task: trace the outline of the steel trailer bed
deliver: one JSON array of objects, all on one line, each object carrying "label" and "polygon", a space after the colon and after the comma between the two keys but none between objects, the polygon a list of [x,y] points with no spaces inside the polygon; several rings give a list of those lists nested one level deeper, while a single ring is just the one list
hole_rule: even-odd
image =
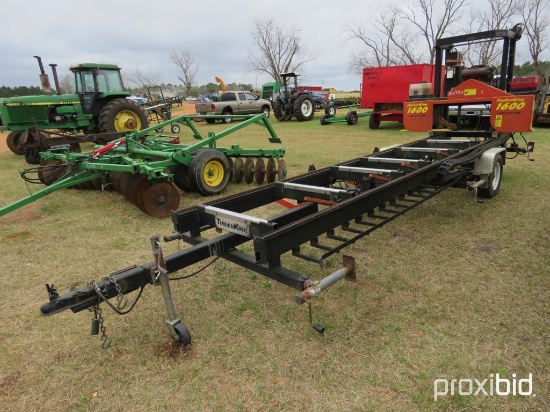
[{"label": "steel trailer bed", "polygon": [[[354,259],[346,257],[343,268],[314,283],[309,277],[283,265],[281,257],[289,252],[295,257],[319,263],[322,268],[324,260],[406,212],[451,186],[478,188],[488,183],[498,191],[501,182],[487,182],[489,173],[473,175],[477,162],[489,153],[491,161],[504,163],[505,143],[513,135],[506,133],[477,132],[434,132],[431,137],[377,152],[342,163],[310,172],[217,200],[174,212],[172,216],[174,231],[164,241],[181,239],[192,245],[186,249],[163,257],[161,240],[155,235],[150,238],[155,261],[119,271],[81,288],[59,295],[53,286],[47,286],[51,301],[41,306],[41,313],[48,316],[67,309],[77,312],[97,307],[104,301],[116,309],[108,300],[114,298],[121,302],[126,294],[149,285],[160,283],[168,313],[167,323],[172,336],[186,345],[191,341],[191,336],[175,312],[169,285],[169,275],[210,257],[220,257],[301,291],[296,296],[297,303],[304,303],[340,279],[355,277]],[[274,216],[258,217],[261,207],[274,202],[285,203],[289,208]],[[254,252],[246,253],[236,248],[250,241]],[[207,238],[204,233],[214,228],[219,232],[213,237]],[[317,255],[310,253],[317,250]]]}]

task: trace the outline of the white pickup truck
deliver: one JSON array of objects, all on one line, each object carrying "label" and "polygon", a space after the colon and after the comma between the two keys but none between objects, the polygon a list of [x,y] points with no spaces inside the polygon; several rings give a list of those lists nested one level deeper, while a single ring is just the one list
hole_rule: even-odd
[{"label": "white pickup truck", "polygon": [[[222,94],[218,101],[202,102],[196,102],[195,105],[196,112],[202,115],[226,115],[224,116],[237,115],[254,114],[265,113],[268,117],[272,106],[268,100],[260,98],[251,92],[243,91],[229,91]],[[223,123],[231,123],[232,117],[225,117],[220,119]],[[206,123],[213,123],[218,119],[212,118],[206,118]]]}]

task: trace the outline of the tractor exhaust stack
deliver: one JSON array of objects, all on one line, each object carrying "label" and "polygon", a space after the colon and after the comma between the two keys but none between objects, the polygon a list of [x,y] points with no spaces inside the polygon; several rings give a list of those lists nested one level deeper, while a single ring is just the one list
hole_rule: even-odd
[{"label": "tractor exhaust stack", "polygon": [[56,89],[57,95],[61,95],[62,94],[61,91],[58,77],[56,69],[57,64],[49,64],[50,68],[51,67],[54,80]]},{"label": "tractor exhaust stack", "polygon": [[32,56],[37,59],[39,65],[40,71],[40,75],[39,75],[41,86],[43,91],[47,93],[51,93],[51,87],[50,82],[48,76],[45,71],[43,66],[42,61],[40,56]]}]

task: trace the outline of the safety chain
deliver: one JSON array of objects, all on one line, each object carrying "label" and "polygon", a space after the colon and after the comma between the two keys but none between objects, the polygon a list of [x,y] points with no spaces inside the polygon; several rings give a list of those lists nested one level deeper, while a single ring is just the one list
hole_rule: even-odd
[{"label": "safety chain", "polygon": [[102,349],[106,349],[110,347],[112,341],[108,337],[106,333],[106,328],[104,324],[104,318],[102,314],[102,310],[98,303],[88,310],[95,312],[94,313],[94,317],[92,320],[92,324],[91,335],[98,335],[101,331],[101,345]]},{"label": "safety chain", "polygon": [[128,300],[127,300],[122,292],[122,288],[121,287],[113,276],[109,276],[106,280],[108,279],[109,281],[115,285],[115,288],[117,292],[118,293],[116,298],[117,304],[117,309],[121,311],[127,306],[128,302]]}]

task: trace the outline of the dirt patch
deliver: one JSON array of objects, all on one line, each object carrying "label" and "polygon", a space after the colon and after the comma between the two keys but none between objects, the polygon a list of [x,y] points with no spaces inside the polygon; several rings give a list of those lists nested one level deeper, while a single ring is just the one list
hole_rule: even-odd
[{"label": "dirt patch", "polygon": [[[195,114],[195,105],[191,103],[184,101],[181,106],[176,106],[172,108],[172,116],[176,116],[190,114]],[[7,147],[6,140],[8,133],[2,132],[0,135],[0,153],[4,153],[9,152],[9,148]]]}]

